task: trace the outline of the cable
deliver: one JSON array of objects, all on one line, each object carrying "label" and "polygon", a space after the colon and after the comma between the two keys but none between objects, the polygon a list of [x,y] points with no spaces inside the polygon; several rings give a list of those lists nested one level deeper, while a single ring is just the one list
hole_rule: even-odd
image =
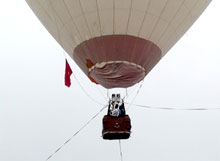
[{"label": "cable", "polygon": [[121,145],[121,140],[119,138],[119,145],[120,153],[121,161],[123,161],[123,158]]},{"label": "cable", "polygon": [[179,108],[165,107],[158,107],[154,106],[156,107],[151,106],[141,105],[136,104],[124,103],[126,104],[133,105],[133,106],[145,108],[149,109],[153,109],[168,110],[174,110],[179,111],[177,110],[188,111],[197,111],[212,110],[220,110],[220,108]]},{"label": "cable", "polygon": [[51,158],[60,150],[74,137],[81,131],[93,120],[108,106],[106,105],[96,114],[88,121],[76,132],[67,140],[56,150],[55,149],[54,153],[53,153],[44,161],[47,161]]}]

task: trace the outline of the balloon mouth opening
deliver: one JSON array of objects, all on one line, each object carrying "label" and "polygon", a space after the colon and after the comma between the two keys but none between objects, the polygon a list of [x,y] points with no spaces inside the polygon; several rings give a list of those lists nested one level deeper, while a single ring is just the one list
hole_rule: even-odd
[{"label": "balloon mouth opening", "polygon": [[[131,62],[125,61],[107,61],[109,62],[105,62],[97,63],[90,68],[89,67],[89,71],[88,75],[91,81],[101,85],[106,88],[119,88],[117,87],[123,88],[127,88],[134,85],[144,79],[146,72],[145,68],[137,64]],[[92,77],[92,81],[91,79]]]}]

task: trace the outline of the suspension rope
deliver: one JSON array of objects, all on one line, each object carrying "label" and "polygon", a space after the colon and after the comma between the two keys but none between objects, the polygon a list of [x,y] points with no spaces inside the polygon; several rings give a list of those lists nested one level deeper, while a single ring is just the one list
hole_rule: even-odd
[{"label": "suspension rope", "polygon": [[108,101],[108,97],[104,94],[98,86],[96,86],[96,88],[99,92],[100,95],[107,101]]},{"label": "suspension rope", "polygon": [[[126,95],[124,96],[124,98],[123,98],[124,99],[124,98],[128,98],[133,95],[133,94],[137,89],[139,89],[139,86],[137,85],[135,87],[133,87],[133,89],[131,89],[131,90],[129,88],[126,88],[126,91],[125,91]],[[130,91],[129,91],[130,90]]]},{"label": "suspension rope", "polygon": [[126,94],[126,95],[124,96],[129,97],[128,93],[128,89],[126,87],[126,92],[125,90]]},{"label": "suspension rope", "polygon": [[107,98],[110,99],[109,93],[109,89],[107,89]]},{"label": "suspension rope", "polygon": [[123,157],[121,144],[121,140],[119,138],[119,143],[120,155],[121,161],[123,161]]},{"label": "suspension rope", "polygon": [[128,104],[128,106],[127,111],[128,111],[135,100],[141,89],[143,85],[144,81],[143,79],[142,82],[141,82],[139,87],[136,93],[136,94],[130,104]]},{"label": "suspension rope", "polygon": [[57,149],[54,151],[55,152],[51,154],[45,161],[47,161],[51,158],[60,150],[74,137],[80,132],[90,123],[108,106],[106,105],[97,113],[88,121],[76,132],[68,139]]},{"label": "suspension rope", "polygon": [[213,110],[220,110],[220,106],[219,108],[179,108],[165,107],[160,107],[152,106],[140,105],[136,104],[124,103],[127,104],[132,105],[138,107],[140,107],[148,109],[152,109],[167,110],[174,110],[179,111],[177,110],[184,111],[198,111]]}]

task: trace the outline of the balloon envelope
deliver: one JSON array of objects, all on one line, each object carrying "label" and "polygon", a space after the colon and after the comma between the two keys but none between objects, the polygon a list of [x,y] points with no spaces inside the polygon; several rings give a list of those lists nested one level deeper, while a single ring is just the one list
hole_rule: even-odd
[{"label": "balloon envelope", "polygon": [[100,84],[106,88],[122,87],[127,88],[137,83],[143,79],[158,62],[183,35],[191,26],[201,14],[208,5],[211,0],[26,0],[33,11],[42,23],[50,33],[63,48],[75,61],[92,82]]}]

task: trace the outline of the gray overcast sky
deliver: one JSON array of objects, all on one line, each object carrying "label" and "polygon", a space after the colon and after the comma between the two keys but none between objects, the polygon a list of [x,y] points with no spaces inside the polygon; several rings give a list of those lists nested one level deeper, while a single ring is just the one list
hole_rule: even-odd
[{"label": "gray overcast sky", "polygon": [[[65,88],[63,79],[64,75],[65,61],[62,49],[44,28],[24,1],[7,0],[1,3],[0,10],[0,45],[0,161],[43,161],[98,111],[103,107],[86,96],[73,76],[71,88]],[[135,100],[136,104],[180,108],[220,108],[220,53],[220,24],[218,16],[220,15],[220,0],[214,0],[200,18],[178,43],[174,46],[145,79],[142,89]],[[151,109],[151,110],[132,106],[128,112],[132,120],[132,137],[128,140],[122,141],[123,161],[220,161],[220,110],[200,111],[171,111]],[[118,141],[104,141],[101,137],[101,120],[106,111],[100,114],[91,124],[78,135],[74,139],[50,160],[52,161],[120,161]],[[75,75],[87,91],[94,99],[106,104],[106,90],[89,82],[73,61],[69,61]],[[139,85],[129,89],[129,98],[125,101],[130,102],[135,95]],[[118,89],[123,95],[125,90]],[[113,92],[118,90],[110,90]]]}]

